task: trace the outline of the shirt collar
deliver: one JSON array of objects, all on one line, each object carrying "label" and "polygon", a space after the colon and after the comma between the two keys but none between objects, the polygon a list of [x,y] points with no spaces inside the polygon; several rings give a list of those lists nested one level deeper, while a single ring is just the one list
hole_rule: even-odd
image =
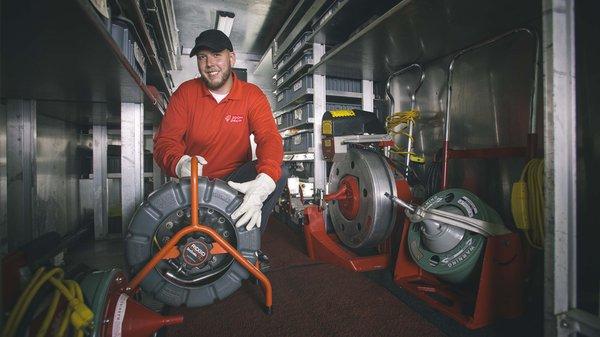
[{"label": "shirt collar", "polygon": [[[242,85],[241,80],[238,79],[233,70],[232,69],[231,74],[233,81],[232,87],[230,91],[225,99],[230,99],[237,100],[241,99],[241,87]],[[205,83],[199,78],[198,79],[198,80],[201,84],[202,96],[210,96],[211,94]]]}]

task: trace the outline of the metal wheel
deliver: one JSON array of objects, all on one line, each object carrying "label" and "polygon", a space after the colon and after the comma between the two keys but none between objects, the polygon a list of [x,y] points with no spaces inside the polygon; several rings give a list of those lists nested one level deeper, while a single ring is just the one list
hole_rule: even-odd
[{"label": "metal wheel", "polygon": [[392,230],[396,221],[396,206],[390,202],[384,195],[385,192],[396,195],[396,186],[394,176],[392,171],[381,155],[364,149],[350,148],[345,160],[333,164],[329,178],[329,193],[336,191],[344,184],[347,188],[348,198],[344,201],[333,201],[328,204],[328,209],[336,234],[345,245],[352,248],[362,248],[376,246],[388,237]]}]

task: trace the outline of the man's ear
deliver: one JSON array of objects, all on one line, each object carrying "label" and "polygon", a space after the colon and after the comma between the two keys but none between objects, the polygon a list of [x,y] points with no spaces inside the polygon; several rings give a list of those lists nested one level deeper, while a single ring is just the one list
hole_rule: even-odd
[{"label": "man's ear", "polygon": [[236,57],[235,52],[231,51],[229,54],[231,67],[232,66],[234,66],[236,61]]}]

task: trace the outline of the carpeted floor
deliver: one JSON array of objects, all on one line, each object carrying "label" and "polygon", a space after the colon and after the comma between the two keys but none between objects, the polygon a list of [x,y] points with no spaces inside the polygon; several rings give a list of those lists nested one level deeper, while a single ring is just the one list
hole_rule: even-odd
[{"label": "carpeted floor", "polygon": [[193,309],[183,308],[170,309],[170,314],[179,313],[184,314],[185,320],[183,324],[165,329],[166,335],[171,337],[232,336],[306,336],[445,336],[445,334],[411,309],[386,289],[364,275],[350,272],[335,266],[311,261],[305,253],[303,234],[292,231],[288,226],[275,221],[271,221],[262,242],[263,251],[269,255],[272,267],[267,275],[270,279],[273,287],[273,315],[268,316],[262,312],[263,296],[259,287],[248,281],[244,282],[242,288],[225,300],[206,307]]}]

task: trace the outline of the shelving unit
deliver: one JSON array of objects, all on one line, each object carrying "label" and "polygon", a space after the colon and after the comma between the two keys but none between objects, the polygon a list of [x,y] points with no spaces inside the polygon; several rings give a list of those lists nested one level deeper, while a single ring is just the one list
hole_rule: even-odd
[{"label": "shelving unit", "polygon": [[[153,39],[146,26],[145,18],[137,1],[127,0],[120,3],[123,7],[120,16],[108,18],[100,14],[88,0],[68,0],[56,2],[44,2],[25,0],[3,2],[3,41],[2,98],[9,102],[9,107],[25,107],[19,111],[8,111],[30,117],[33,123],[37,123],[37,116],[43,115],[68,124],[70,129],[93,129],[93,167],[94,173],[92,187],[94,198],[94,225],[96,238],[106,237],[108,228],[106,187],[108,179],[120,179],[123,220],[124,224],[143,197],[144,179],[162,176],[156,172],[143,172],[144,128],[158,125],[164,114],[172,86],[165,68],[159,57],[160,42]],[[121,173],[107,173],[107,129],[120,129],[122,142]],[[20,138],[14,138],[6,145],[15,148],[22,146]],[[24,162],[36,162],[35,152],[25,154]]]},{"label": "shelving unit", "polygon": [[[340,0],[333,2],[314,1],[310,5],[305,1],[299,3],[287,23],[297,23],[294,27],[284,26],[274,41],[271,51],[273,66],[276,72],[275,79],[276,92],[275,116],[279,130],[284,138],[284,160],[293,178],[297,177],[311,193],[290,194],[291,199],[309,200],[306,195],[312,195],[314,190],[325,190],[326,178],[326,164],[321,155],[321,135],[320,130],[321,116],[326,110],[345,109],[364,109],[372,111],[374,98],[372,82],[365,81],[361,78],[349,78],[345,76],[324,76],[310,71],[321,61],[324,54],[346,39],[355,30],[369,20],[368,15],[376,15],[389,9],[395,1],[380,1],[375,4],[365,0]],[[289,202],[297,212],[303,212],[303,205],[295,200]],[[301,214],[295,214],[289,218],[298,225],[302,218]]]},{"label": "shelving unit", "polygon": [[[151,121],[159,121],[165,108],[155,103],[155,99],[144,82],[135,71],[107,30],[105,24],[88,1],[82,0],[70,0],[57,3],[37,3],[28,5],[24,3],[8,3],[6,10],[8,19],[5,24],[8,30],[21,32],[19,34],[7,35],[4,44],[5,68],[2,75],[3,86],[2,97],[35,99],[43,101],[64,102],[66,106],[79,102],[104,103],[144,103],[145,111]],[[23,39],[37,42],[27,44],[27,50],[23,50]]]}]

